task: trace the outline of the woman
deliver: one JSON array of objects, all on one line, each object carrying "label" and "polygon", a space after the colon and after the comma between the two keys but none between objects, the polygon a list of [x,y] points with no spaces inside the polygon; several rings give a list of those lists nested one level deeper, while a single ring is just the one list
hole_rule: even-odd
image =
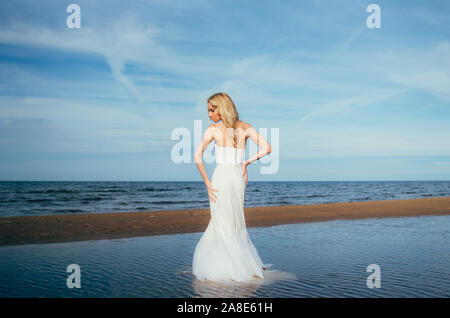
[{"label": "woman", "polygon": [[[225,93],[217,93],[208,98],[207,103],[209,117],[216,123],[207,128],[200,144],[196,150],[194,158],[207,189],[210,200],[211,219],[195,250],[193,258],[193,274],[200,280],[223,281],[248,281],[256,279],[263,279],[265,268],[247,232],[243,210],[246,185],[248,181],[247,166],[267,154],[271,152],[271,145],[249,124],[239,120],[239,115],[231,98]],[[210,182],[202,162],[203,152],[213,139],[215,143],[216,166]],[[244,161],[247,137],[260,146],[260,150],[252,157]]]}]

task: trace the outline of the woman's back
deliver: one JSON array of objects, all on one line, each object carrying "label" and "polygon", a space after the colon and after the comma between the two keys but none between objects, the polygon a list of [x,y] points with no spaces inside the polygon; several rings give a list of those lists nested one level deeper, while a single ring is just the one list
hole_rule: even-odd
[{"label": "woman's back", "polygon": [[216,144],[215,147],[215,153],[216,163],[219,164],[235,164],[233,165],[241,164],[244,162],[245,156],[245,148],[238,148],[230,146],[223,147]]},{"label": "woman's back", "polygon": [[[217,128],[217,132],[214,136],[216,145],[223,147],[233,147],[243,149],[245,149],[248,136],[246,132],[248,127],[252,127],[247,123],[239,120],[236,128],[225,128],[223,122],[218,123],[213,125]],[[234,138],[236,134],[236,144]]]}]

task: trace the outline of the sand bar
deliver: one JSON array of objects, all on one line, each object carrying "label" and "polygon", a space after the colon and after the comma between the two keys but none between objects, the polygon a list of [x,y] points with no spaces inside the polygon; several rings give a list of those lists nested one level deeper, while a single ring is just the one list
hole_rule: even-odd
[{"label": "sand bar", "polygon": [[[199,232],[203,232],[208,224],[210,217],[209,209],[179,210],[135,212],[54,215],[38,216],[0,217],[0,245],[9,245],[64,242],[89,240],[108,239]],[[450,197],[438,197],[436,198],[427,198],[400,200],[391,200],[301,205],[259,207],[245,207],[245,214],[247,227],[260,227],[294,223],[326,221],[341,219],[352,219],[440,215],[450,215]]]}]

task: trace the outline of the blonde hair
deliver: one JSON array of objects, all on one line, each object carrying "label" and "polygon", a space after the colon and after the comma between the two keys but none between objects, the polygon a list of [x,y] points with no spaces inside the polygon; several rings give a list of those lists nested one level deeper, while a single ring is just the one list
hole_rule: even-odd
[{"label": "blonde hair", "polygon": [[223,92],[219,92],[214,94],[208,98],[207,102],[211,104],[214,108],[218,108],[218,112],[225,127],[226,131],[228,131],[226,128],[233,128],[234,136],[234,142],[237,146],[237,136],[236,132],[237,124],[239,120],[239,115],[237,111],[234,103],[229,95]]}]

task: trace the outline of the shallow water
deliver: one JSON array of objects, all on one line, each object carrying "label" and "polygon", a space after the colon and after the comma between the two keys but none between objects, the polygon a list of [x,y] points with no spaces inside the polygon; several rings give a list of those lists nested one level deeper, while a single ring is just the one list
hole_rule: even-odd
[{"label": "shallow water", "polygon": [[[340,220],[325,222],[293,224],[261,228],[248,228],[249,233],[263,261],[270,265],[265,280],[247,284],[238,283],[225,285],[199,282],[192,276],[191,267],[194,249],[202,233],[183,234],[108,240],[12,246],[0,247],[0,297],[450,297],[450,216],[423,216],[417,217],[353,220]],[[70,273],[66,273],[66,267],[73,262],[81,267],[81,288],[67,288],[66,280]],[[367,288],[366,281],[369,274],[366,269],[369,264],[378,264],[381,270],[381,288]]]}]

